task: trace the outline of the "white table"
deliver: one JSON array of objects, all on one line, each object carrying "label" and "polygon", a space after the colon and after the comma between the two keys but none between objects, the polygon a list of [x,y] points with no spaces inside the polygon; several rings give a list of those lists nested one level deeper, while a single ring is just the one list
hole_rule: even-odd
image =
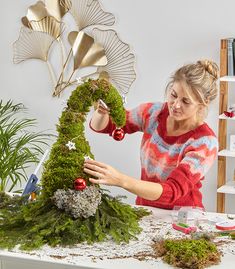
[{"label": "white table", "polygon": [[[73,248],[55,248],[43,247],[42,250],[37,251],[33,251],[29,253],[20,252],[19,250],[7,251],[4,250],[0,251],[0,269],[39,269],[43,268],[52,269],[67,269],[71,268],[84,269],[94,268],[117,269],[133,269],[139,269],[174,268],[164,263],[160,260],[140,261],[132,257],[128,258],[118,258],[118,259],[107,257],[116,251],[120,254],[125,254],[126,249],[130,248],[131,251],[137,251],[138,247],[140,246],[145,248],[151,240],[148,241],[148,236],[151,237],[155,232],[164,233],[164,229],[177,236],[183,236],[180,232],[171,229],[171,221],[172,223],[171,211],[153,208],[148,208],[153,211],[153,215],[146,217],[142,224],[143,229],[144,229],[138,241],[133,240],[127,245],[116,246],[113,242],[91,245],[80,244]],[[235,253],[230,253],[226,251],[225,255],[223,256],[220,264],[216,266],[212,266],[209,268],[234,268],[235,260]],[[235,251],[235,240],[233,246]],[[219,215],[215,213],[210,213],[214,215]],[[161,228],[162,223],[164,223],[163,228]]]}]

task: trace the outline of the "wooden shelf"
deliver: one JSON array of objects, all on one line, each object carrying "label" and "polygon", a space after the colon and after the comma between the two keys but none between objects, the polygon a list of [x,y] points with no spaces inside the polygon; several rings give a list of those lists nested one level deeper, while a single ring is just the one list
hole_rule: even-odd
[{"label": "wooden shelf", "polygon": [[218,152],[218,156],[231,157],[235,157],[235,151],[232,151],[225,149],[223,150],[222,150]]},{"label": "wooden shelf", "polygon": [[227,128],[229,123],[227,120],[235,120],[235,117],[231,118],[224,115],[224,111],[228,111],[229,103],[233,103],[233,101],[229,99],[229,89],[234,85],[229,85],[235,82],[235,76],[230,76],[226,75],[231,71],[227,69],[229,69],[232,62],[230,58],[228,58],[228,54],[231,53],[231,46],[228,46],[228,39],[220,39],[220,64],[219,99],[219,114],[218,119],[218,136],[219,148],[220,150],[218,154],[217,182],[217,186],[222,186],[217,189],[217,212],[224,213],[225,211],[225,199],[226,193],[235,194],[235,181],[226,181],[228,169],[234,170],[234,165],[228,166],[227,157],[235,158],[235,151],[231,151],[227,149],[228,148],[227,142],[229,136]]},{"label": "wooden shelf", "polygon": [[235,194],[235,181],[228,181],[226,184],[218,188],[217,191],[219,193]]},{"label": "wooden shelf", "polygon": [[231,118],[224,115],[225,114],[220,114],[219,117],[219,119],[230,120],[235,120],[235,116]]},{"label": "wooden shelf", "polygon": [[220,76],[220,81],[229,82],[235,82],[235,76],[222,76],[221,78]]}]

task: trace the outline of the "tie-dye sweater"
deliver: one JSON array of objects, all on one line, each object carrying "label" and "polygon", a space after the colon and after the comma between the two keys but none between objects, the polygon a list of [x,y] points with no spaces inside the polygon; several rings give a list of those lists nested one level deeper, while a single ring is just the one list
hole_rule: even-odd
[{"label": "tie-dye sweater", "polygon": [[[126,112],[126,124],[123,128],[125,132],[129,134],[139,131],[143,133],[140,152],[141,164],[141,180],[160,183],[163,188],[163,192],[159,199],[152,201],[138,197],[135,204],[171,209],[175,206],[192,206],[203,207],[202,200],[202,195],[200,190],[204,176],[212,165],[215,160],[218,148],[218,142],[214,133],[205,122],[195,129],[178,136],[167,136],[166,121],[169,114],[168,108],[166,103],[145,103],[132,110]],[[115,126],[110,119],[108,126],[99,132],[112,134]]]}]

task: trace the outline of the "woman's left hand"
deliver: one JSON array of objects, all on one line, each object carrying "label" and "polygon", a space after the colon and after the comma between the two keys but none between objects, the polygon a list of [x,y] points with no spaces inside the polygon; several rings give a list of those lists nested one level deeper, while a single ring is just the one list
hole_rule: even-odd
[{"label": "woman's left hand", "polygon": [[91,159],[87,159],[84,163],[84,172],[94,177],[97,177],[97,179],[93,178],[89,178],[90,182],[97,184],[103,184],[108,185],[117,186],[121,187],[122,175],[122,174],[111,166]]}]

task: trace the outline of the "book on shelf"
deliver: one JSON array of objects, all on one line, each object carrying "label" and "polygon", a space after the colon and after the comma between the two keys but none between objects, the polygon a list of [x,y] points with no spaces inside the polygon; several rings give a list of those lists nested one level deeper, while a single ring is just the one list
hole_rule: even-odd
[{"label": "book on shelf", "polygon": [[229,38],[225,39],[227,44],[227,76],[235,76],[235,38]]},{"label": "book on shelf", "polygon": [[234,74],[234,58],[233,45],[234,39],[232,38],[228,38],[227,41],[227,64],[228,76],[233,76]]}]

